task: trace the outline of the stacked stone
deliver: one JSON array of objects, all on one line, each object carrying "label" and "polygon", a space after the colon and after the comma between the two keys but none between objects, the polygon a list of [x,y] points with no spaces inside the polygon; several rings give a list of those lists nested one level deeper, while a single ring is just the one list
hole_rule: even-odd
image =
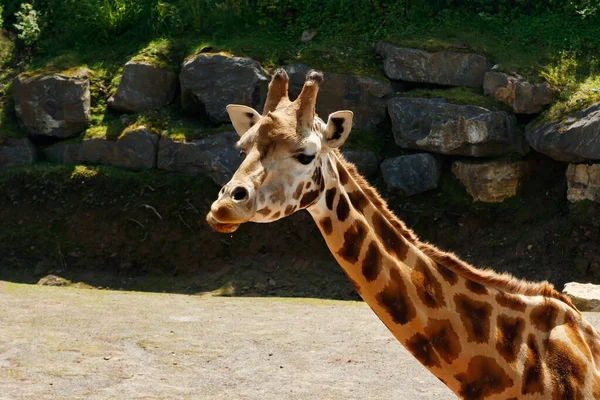
[{"label": "stacked stone", "polygon": [[[354,135],[383,135],[382,130],[389,122],[395,144],[408,154],[382,161],[379,154],[363,149],[346,149],[343,155],[368,177],[380,171],[389,190],[405,195],[414,195],[437,187],[442,171],[441,157],[453,157],[452,171],[475,201],[498,202],[515,195],[520,183],[533,169],[527,161],[507,161],[507,154],[522,156],[532,148],[557,160],[571,163],[567,170],[569,201],[585,199],[600,201],[600,164],[593,164],[600,159],[600,103],[561,120],[530,127],[525,134],[518,129],[515,114],[536,114],[552,101],[557,92],[546,83],[531,84],[517,75],[493,71],[489,60],[480,55],[445,51],[433,52],[404,48],[381,42],[376,45],[376,50],[383,58],[383,71],[388,80],[378,80],[359,76],[326,72],[317,103],[317,112],[325,119],[330,112],[345,109],[354,111]],[[47,147],[42,152],[45,158],[58,163],[81,163],[113,165],[136,170],[154,168],[210,176],[218,185],[226,182],[240,163],[232,144],[237,140],[234,131],[221,132],[198,140],[177,139],[141,126],[129,126],[124,115],[123,132],[109,137],[87,137],[82,134],[90,124],[90,100],[88,71],[83,68],[56,73],[32,75],[22,74],[14,82],[15,111],[23,128],[30,137],[79,138]],[[181,106],[189,115],[218,124],[229,123],[226,104],[243,104],[261,111],[265,100],[270,76],[255,60],[221,54],[201,53],[188,58],[182,64],[180,74],[139,61],[130,61],[124,66],[118,90],[108,101],[109,108],[120,113],[134,113],[161,108],[172,102],[179,86]],[[397,97],[393,88],[406,82],[478,88],[511,108],[513,112],[489,110],[478,106],[453,104],[443,99]],[[4,139],[0,144],[0,169],[35,162],[38,152],[29,139]],[[298,95],[310,66],[299,64],[285,66],[290,78],[290,97]]]},{"label": "stacked stone", "polygon": [[[510,154],[521,156],[527,153],[529,148],[523,135],[518,129],[515,115],[505,111],[494,111],[471,105],[458,105],[449,103],[443,98],[436,99],[396,97],[387,102],[395,143],[401,148],[458,157],[452,164],[452,171],[475,201],[498,202],[515,195],[521,182],[531,169],[529,163],[522,161],[506,161],[501,158]],[[492,71],[491,64],[484,56],[446,51],[432,52],[404,48],[381,42],[376,45],[376,50],[384,60],[383,67],[385,75],[392,80],[449,86],[483,88],[484,92],[511,107],[514,113],[523,114],[537,113],[554,98],[555,92],[545,84],[532,85],[517,76]],[[407,174],[382,172],[389,188],[398,185],[392,181],[411,180],[410,174],[414,174],[414,167],[404,170]],[[423,175],[432,176],[436,174],[425,174],[426,170],[439,171],[439,165],[423,162]],[[426,180],[422,190],[436,187]],[[383,162],[382,169],[394,164]]]}]

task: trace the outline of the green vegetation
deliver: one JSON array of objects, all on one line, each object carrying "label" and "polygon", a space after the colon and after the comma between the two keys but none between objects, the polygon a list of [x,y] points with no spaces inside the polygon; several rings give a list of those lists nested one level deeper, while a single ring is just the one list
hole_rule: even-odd
[{"label": "green vegetation", "polygon": [[[90,69],[93,113],[92,134],[110,131],[116,117],[106,110],[106,102],[117,88],[122,67],[130,59],[140,60],[178,72],[183,58],[201,51],[224,52],[255,58],[268,70],[284,64],[300,62],[326,71],[357,74],[382,78],[381,62],[374,53],[373,44],[379,40],[429,50],[447,50],[482,53],[499,65],[500,70],[517,72],[532,81],[546,80],[561,89],[558,101],[540,121],[558,117],[600,100],[600,59],[600,3],[596,0],[429,0],[420,2],[408,0],[328,0],[317,3],[305,0],[225,0],[217,2],[200,0],[30,0],[30,7],[19,0],[6,0],[0,13],[5,27],[19,35],[16,52],[6,50],[5,37],[0,39],[0,81],[3,100],[0,104],[0,136],[15,136],[17,131],[9,97],[11,80],[16,71],[61,70],[84,66]],[[461,104],[467,102],[493,108],[502,107],[470,89],[445,90],[442,96]],[[189,136],[186,132],[195,130],[176,108],[169,108],[168,127],[184,126],[175,135]],[[308,42],[300,42],[301,33],[308,29],[316,29],[316,36]],[[434,97],[442,94],[435,91],[407,94]]]},{"label": "green vegetation", "polygon": [[41,32],[38,22],[38,14],[36,10],[34,10],[32,5],[28,3],[22,3],[20,11],[14,14],[17,21],[14,25],[14,27],[19,33],[17,38],[21,39],[26,46],[33,46],[39,39]]}]

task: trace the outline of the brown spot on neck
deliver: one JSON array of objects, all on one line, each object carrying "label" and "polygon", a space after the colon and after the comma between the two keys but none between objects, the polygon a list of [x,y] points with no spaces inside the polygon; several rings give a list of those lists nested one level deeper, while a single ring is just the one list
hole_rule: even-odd
[{"label": "brown spot on neck", "polygon": [[362,272],[365,278],[369,283],[377,279],[381,271],[382,267],[382,257],[381,252],[376,243],[377,242],[371,241],[369,245],[362,264]]},{"label": "brown spot on neck", "polygon": [[485,343],[489,340],[490,330],[490,319],[492,308],[490,304],[472,299],[464,294],[455,294],[454,300],[458,314],[459,314],[467,333],[467,338],[469,342]]},{"label": "brown spot on neck", "polygon": [[327,189],[326,192],[325,197],[326,195],[326,205],[329,210],[333,210],[333,205],[336,193],[337,193],[337,190],[334,186],[333,188]]},{"label": "brown spot on neck", "polygon": [[331,235],[332,231],[333,233],[333,229],[332,220],[328,217],[324,217],[319,223],[319,224],[321,227],[321,228],[326,235]]},{"label": "brown spot on neck", "polygon": [[468,281],[467,279],[466,284],[467,289],[476,294],[487,294],[489,293],[487,288],[483,285],[477,282],[469,280]]},{"label": "brown spot on neck", "polygon": [[523,381],[521,391],[523,395],[539,393],[539,394],[543,395],[545,390],[544,385],[544,370],[542,364],[539,347],[533,334],[529,334],[527,341],[527,353],[524,365],[523,374]]},{"label": "brown spot on neck", "polygon": [[497,339],[496,348],[501,356],[509,363],[513,363],[516,361],[521,344],[523,340],[523,332],[525,328],[525,319],[518,317],[515,318],[502,314],[497,317]]},{"label": "brown spot on neck", "polygon": [[454,328],[450,320],[442,320],[430,319],[427,326],[424,331],[433,347],[444,360],[448,363],[452,363],[459,355],[461,351],[461,345],[459,337]]},{"label": "brown spot on neck", "polygon": [[472,358],[469,362],[466,372],[458,374],[454,377],[462,384],[458,393],[463,399],[470,400],[483,400],[495,394],[499,394],[503,392],[514,385],[513,381],[493,358],[479,355]]},{"label": "brown spot on neck", "polygon": [[369,204],[369,200],[368,199],[360,190],[355,190],[357,191],[350,192],[349,191],[348,196],[353,207],[359,212],[364,214],[364,210],[367,206]]},{"label": "brown spot on neck", "polygon": [[446,267],[436,262],[437,270],[444,279],[447,282],[452,286],[458,283],[458,275],[454,272]]},{"label": "brown spot on neck", "polygon": [[343,194],[340,194],[336,210],[337,217],[340,222],[341,222],[345,221],[348,217],[350,213],[350,207],[346,198]]},{"label": "brown spot on neck", "polygon": [[549,332],[556,324],[556,319],[558,315],[558,308],[554,303],[548,302],[534,308],[531,312],[531,317],[530,315],[531,323],[539,330],[545,332]]},{"label": "brown spot on neck", "polygon": [[396,268],[390,270],[390,276],[389,281],[384,289],[376,295],[376,300],[381,307],[387,312],[395,323],[403,325],[415,318],[416,314],[416,310],[406,291],[406,286],[400,273]]},{"label": "brown spot on neck", "polygon": [[429,265],[422,258],[417,258],[415,266],[411,272],[411,280],[416,289],[417,294],[425,306],[432,308],[439,308],[446,305],[441,285],[434,276]]},{"label": "brown spot on neck", "polygon": [[398,260],[403,261],[406,257],[408,250],[408,245],[402,237],[380,213],[376,211],[373,215],[372,220],[373,227],[376,234],[383,244],[388,253],[393,256],[395,255]]},{"label": "brown spot on neck", "polygon": [[509,293],[499,292],[495,297],[496,302],[501,306],[505,307],[518,312],[524,312],[527,306],[524,301],[520,299],[517,295],[514,295]]},{"label": "brown spot on neck", "polygon": [[339,162],[338,161],[337,166],[338,174],[340,182],[342,185],[346,185],[348,183],[349,179],[348,173],[347,172],[344,166]]},{"label": "brown spot on neck", "polygon": [[346,261],[353,264],[357,262],[358,260],[363,243],[368,232],[368,228],[361,220],[357,219],[346,231],[344,234],[344,242],[342,247],[337,254]]},{"label": "brown spot on neck", "polygon": [[422,364],[427,367],[440,367],[441,365],[440,360],[433,347],[431,343],[427,337],[420,333],[415,333],[405,344],[405,346],[414,357]]}]

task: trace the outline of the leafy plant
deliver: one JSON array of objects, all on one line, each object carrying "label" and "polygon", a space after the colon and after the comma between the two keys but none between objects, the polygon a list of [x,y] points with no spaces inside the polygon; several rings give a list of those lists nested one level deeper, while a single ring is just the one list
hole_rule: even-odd
[{"label": "leafy plant", "polygon": [[20,39],[28,46],[33,46],[39,39],[41,32],[38,21],[39,16],[38,13],[30,3],[21,3],[21,10],[15,14],[17,22],[13,26],[19,31],[18,38]]}]

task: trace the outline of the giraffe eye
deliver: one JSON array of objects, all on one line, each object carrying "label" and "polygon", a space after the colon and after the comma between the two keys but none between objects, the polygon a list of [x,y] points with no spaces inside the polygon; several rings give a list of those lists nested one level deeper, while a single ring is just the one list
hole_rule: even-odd
[{"label": "giraffe eye", "polygon": [[307,165],[313,161],[315,157],[315,155],[307,155],[302,153],[295,156],[295,157],[297,161],[304,165]]},{"label": "giraffe eye", "polygon": [[241,151],[239,152],[239,156],[241,159],[245,159],[246,155],[247,154],[243,151]]}]

